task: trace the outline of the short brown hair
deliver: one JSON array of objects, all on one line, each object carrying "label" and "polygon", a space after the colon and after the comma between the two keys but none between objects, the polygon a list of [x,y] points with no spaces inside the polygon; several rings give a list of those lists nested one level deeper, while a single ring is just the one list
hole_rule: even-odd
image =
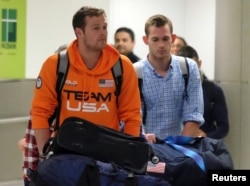
[{"label": "short brown hair", "polygon": [[170,28],[171,34],[173,33],[173,28],[172,21],[168,18],[166,16],[159,14],[157,14],[152,16],[146,21],[145,26],[145,30],[144,30],[146,35],[150,34],[149,33],[149,27],[152,26],[161,27],[167,24],[168,24]]},{"label": "short brown hair", "polygon": [[105,11],[102,9],[97,8],[89,6],[84,6],[82,7],[74,14],[72,22],[73,28],[73,29],[78,28],[84,29],[86,25],[85,18],[89,16],[90,17],[103,15],[106,16]]}]

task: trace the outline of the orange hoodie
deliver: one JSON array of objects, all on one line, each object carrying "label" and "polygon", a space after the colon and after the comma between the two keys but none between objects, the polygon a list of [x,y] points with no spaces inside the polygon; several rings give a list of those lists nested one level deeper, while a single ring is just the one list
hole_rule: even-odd
[{"label": "orange hoodie", "polygon": [[[141,119],[140,114],[140,99],[137,76],[131,63],[126,56],[121,55],[123,72],[123,80],[121,88],[121,92],[118,98],[118,107],[117,109],[116,97],[114,93],[116,89],[111,69],[118,59],[120,54],[114,49],[108,45],[104,48],[101,56],[97,64],[94,69],[89,70],[84,63],[79,53],[77,41],[75,39],[68,48],[68,51],[70,62],[67,78],[63,87],[61,97],[62,103],[59,123],[61,124],[65,118],[73,116],[83,118],[97,124],[105,126],[118,130],[119,128],[119,120],[125,122],[125,127],[124,132],[131,135],[137,136],[139,135]],[[57,78],[56,73],[57,62],[58,58],[57,55],[51,55],[44,63],[39,74],[34,92],[34,97],[32,103],[32,128],[35,129],[49,128],[48,120],[52,115],[58,103],[55,87]]]}]

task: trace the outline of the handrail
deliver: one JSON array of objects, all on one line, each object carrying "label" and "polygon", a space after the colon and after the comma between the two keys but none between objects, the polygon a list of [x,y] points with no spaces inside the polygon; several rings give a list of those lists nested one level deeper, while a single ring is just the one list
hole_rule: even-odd
[{"label": "handrail", "polygon": [[9,83],[18,82],[29,81],[33,81],[37,80],[33,78],[19,79],[16,78],[12,79],[0,79],[0,83]]},{"label": "handrail", "polygon": [[0,119],[0,124],[5,124],[9,123],[22,122],[28,121],[30,117],[29,116],[25,116],[23,117],[19,117],[5,118]]}]

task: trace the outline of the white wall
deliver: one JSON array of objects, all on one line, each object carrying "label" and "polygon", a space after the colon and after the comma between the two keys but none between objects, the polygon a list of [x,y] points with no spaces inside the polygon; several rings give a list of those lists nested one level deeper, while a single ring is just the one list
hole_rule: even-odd
[{"label": "white wall", "polygon": [[184,35],[189,45],[193,46],[197,51],[202,62],[202,68],[210,79],[214,79],[215,59],[215,33],[216,11],[216,0],[186,0],[185,6],[184,29]]},{"label": "white wall", "polygon": [[72,1],[64,0],[45,0],[41,1],[37,0],[27,0],[27,23],[26,68],[26,78],[36,78],[42,64],[47,57],[54,52],[59,45],[69,42],[75,38],[71,24],[73,14],[83,5],[91,5],[105,9],[108,17],[109,43],[113,43],[113,36],[116,29],[121,26],[126,26],[130,27],[135,31],[136,39],[135,53],[142,57],[146,56],[147,52],[147,48],[142,41],[142,37],[144,34],[144,24],[148,17],[154,14],[160,13],[165,15],[173,21],[175,33],[186,38],[188,42],[196,48],[200,55],[200,57],[204,62],[204,68],[208,77],[214,78],[214,50],[215,4],[215,0],[180,0],[176,1],[170,0],[111,0],[87,0],[83,1],[77,0]]},{"label": "white wall", "polygon": [[136,35],[136,41],[135,52],[138,56],[142,57],[146,56],[148,51],[147,46],[143,43],[142,38],[144,34],[144,26],[147,19],[151,16],[155,14],[163,14],[168,17],[173,21],[174,32],[179,33],[182,35],[184,34],[184,0],[175,1],[169,0],[128,0],[124,1],[120,0],[110,0],[111,7],[110,12],[111,17],[109,19],[109,42],[112,43],[114,42],[114,36],[115,30],[119,27],[123,26],[127,26],[133,29]]},{"label": "white wall", "polygon": [[60,45],[71,42],[75,37],[73,32],[72,23],[72,18],[74,13],[81,7],[87,5],[94,6],[105,9],[109,18],[109,0],[75,0],[71,1],[65,0],[27,0],[27,19],[26,52],[26,78],[36,78],[38,74],[42,64],[46,58],[54,52]]}]

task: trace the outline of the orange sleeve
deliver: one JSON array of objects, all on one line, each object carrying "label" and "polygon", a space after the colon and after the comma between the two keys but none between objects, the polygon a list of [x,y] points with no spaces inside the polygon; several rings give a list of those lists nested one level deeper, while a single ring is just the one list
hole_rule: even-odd
[{"label": "orange sleeve", "polygon": [[48,121],[49,119],[53,114],[57,105],[57,97],[55,87],[56,83],[56,79],[57,55],[52,55],[54,56],[49,57],[44,63],[41,69],[36,82],[36,86],[34,90],[34,96],[32,102],[32,108],[31,112],[32,120],[32,128],[34,129],[45,128],[49,128]]},{"label": "orange sleeve", "polygon": [[120,96],[118,98],[118,110],[119,118],[125,123],[125,127],[124,132],[131,135],[138,136],[139,136],[141,123],[140,106],[141,106],[139,90],[138,85],[138,81],[135,70],[134,69],[132,64],[128,59],[127,57],[121,55],[121,57],[123,61],[123,79]]}]

